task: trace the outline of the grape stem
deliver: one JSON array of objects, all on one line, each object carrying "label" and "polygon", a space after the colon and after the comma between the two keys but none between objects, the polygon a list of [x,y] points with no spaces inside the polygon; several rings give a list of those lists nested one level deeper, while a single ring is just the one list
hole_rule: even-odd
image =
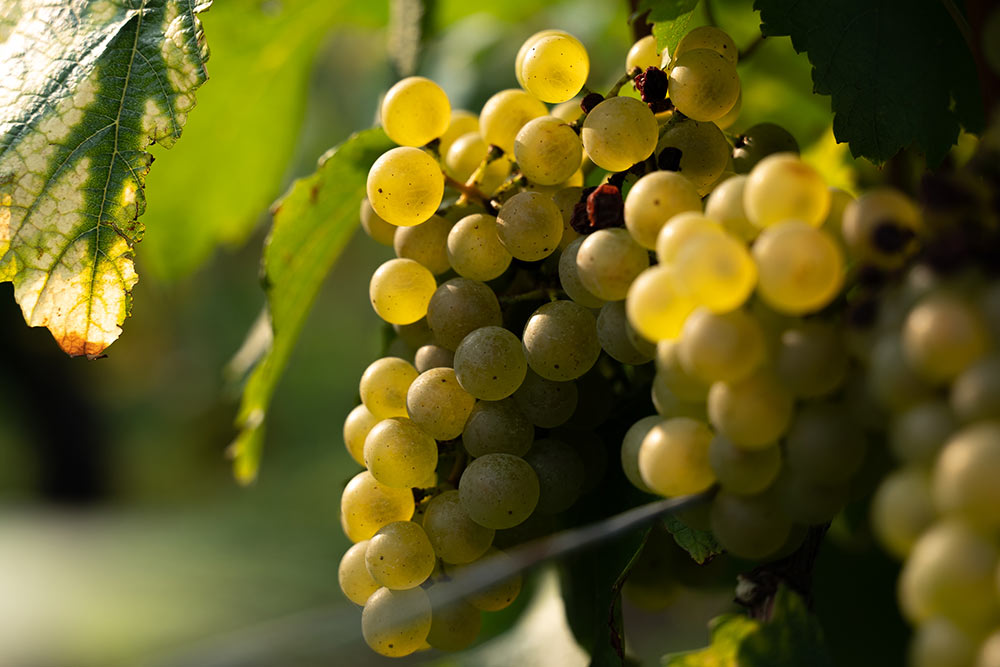
[{"label": "grape stem", "polygon": [[502,296],[499,299],[501,305],[507,305],[522,302],[548,299],[550,301],[555,301],[566,294],[562,290],[551,288],[540,288],[517,294]]},{"label": "grape stem", "polygon": [[810,527],[801,545],[789,556],[760,566],[745,574],[739,574],[735,602],[746,608],[752,618],[765,621],[770,620],[773,610],[773,604],[780,585],[784,584],[802,596],[808,606],[812,605],[810,589],[815,562],[824,537],[829,527],[829,523]]},{"label": "grape stem", "polygon": [[493,204],[488,197],[484,194],[475,186],[457,180],[446,174],[444,174],[446,184],[457,190],[461,193],[461,197],[458,203],[462,203],[461,198],[468,200],[474,200],[482,204],[488,210],[495,210]]}]

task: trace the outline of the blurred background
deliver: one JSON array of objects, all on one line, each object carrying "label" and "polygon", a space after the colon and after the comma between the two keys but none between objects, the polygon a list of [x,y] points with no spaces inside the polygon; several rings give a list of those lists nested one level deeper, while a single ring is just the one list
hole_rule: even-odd
[{"label": "blurred background", "polygon": [[[356,470],[341,442],[341,422],[356,400],[358,377],[381,348],[381,329],[365,298],[369,273],[392,252],[358,233],[328,277],[273,401],[260,479],[248,489],[235,485],[223,451],[232,438],[239,387],[226,380],[224,368],[263,307],[257,269],[269,219],[267,208],[295,178],[307,175],[323,151],[373,122],[381,91],[413,70],[439,81],[456,107],[475,110],[495,91],[514,86],[513,57],[525,37],[549,26],[573,32],[588,46],[592,61],[591,88],[603,90],[620,75],[631,39],[629,2],[605,0],[468,2],[463,0],[351,2],[347,0],[218,0],[202,18],[211,54],[209,74],[180,141],[169,151],[154,146],[156,161],[147,181],[146,235],[138,254],[140,280],[122,338],[98,361],[65,358],[45,330],[26,328],[8,283],[0,285],[0,335],[5,353],[0,368],[0,666],[30,667],[110,665],[255,665],[383,664],[360,643],[360,613],[339,594],[336,565],[347,544],[337,520],[340,490]],[[852,187],[848,155],[831,140],[829,99],[812,96],[808,62],[784,38],[765,40],[741,65],[744,110],[734,132],[766,119],[786,126],[833,184]],[[517,610],[498,615],[468,656],[417,655],[408,662],[440,661],[444,664],[579,664],[587,661],[566,628],[552,575],[538,573]],[[705,645],[708,619],[729,606],[731,579],[721,589],[683,593],[679,610],[648,613],[626,605],[630,651],[645,664],[656,664],[663,652]],[[715,19],[744,49],[760,37],[751,0],[715,0],[710,18],[702,7],[690,27]],[[514,622],[516,633],[490,638]]]}]

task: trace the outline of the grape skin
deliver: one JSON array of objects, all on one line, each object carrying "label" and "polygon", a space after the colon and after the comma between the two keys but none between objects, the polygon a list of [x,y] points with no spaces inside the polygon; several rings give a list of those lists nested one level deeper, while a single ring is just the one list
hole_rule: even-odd
[{"label": "grape skin", "polygon": [[451,121],[451,107],[447,96],[438,84],[424,77],[412,76],[398,82],[385,94],[380,111],[381,123],[388,137],[398,144],[412,147],[421,146],[442,135],[447,129]]},{"label": "grape skin", "polygon": [[429,154],[418,148],[400,147],[388,151],[378,158],[369,171],[367,182],[367,195],[375,213],[387,222],[399,226],[412,226],[424,222],[435,213],[442,200],[444,191],[444,176],[437,162]]},{"label": "grape skin", "polygon": [[622,171],[649,157],[655,149],[658,137],[658,127],[654,115],[645,104],[633,98],[613,97],[600,103],[590,111],[583,125],[581,136],[586,153],[592,161],[600,167],[609,171]]},{"label": "grape skin", "polygon": [[526,324],[523,335],[524,352],[528,364],[535,373],[548,380],[565,381],[576,379],[588,371],[596,362],[601,350],[597,335],[596,320],[589,310],[571,301],[560,300],[549,303],[537,309]]},{"label": "grape skin", "polygon": [[637,243],[647,249],[658,248],[658,236],[665,225],[677,215],[689,211],[701,213],[701,201],[697,189],[691,181],[681,174],[671,171],[654,171],[643,176],[634,184],[625,199],[624,210],[625,225]]}]

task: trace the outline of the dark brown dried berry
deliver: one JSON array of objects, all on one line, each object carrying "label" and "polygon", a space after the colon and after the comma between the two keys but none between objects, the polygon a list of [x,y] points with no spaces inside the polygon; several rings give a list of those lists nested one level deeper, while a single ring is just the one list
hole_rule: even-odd
[{"label": "dark brown dried berry", "polygon": [[594,92],[588,94],[582,99],[580,104],[581,108],[585,113],[589,113],[590,111],[604,100],[604,97],[598,93],[592,93]]},{"label": "dark brown dried berry", "polygon": [[654,114],[663,113],[669,111],[674,110],[674,106],[671,100],[669,98],[654,102],[651,102],[647,105]]},{"label": "dark brown dried berry", "polygon": [[657,159],[657,165],[661,170],[674,171],[680,171],[680,163],[683,154],[681,150],[675,147],[667,147],[662,150]]},{"label": "dark brown dried berry", "polygon": [[873,232],[872,240],[876,248],[885,253],[893,254],[900,252],[905,249],[914,238],[914,233],[910,228],[902,226],[891,220],[886,220],[877,224]]},{"label": "dark brown dried berry", "polygon": [[665,99],[667,94],[668,84],[668,78],[665,72],[661,68],[651,66],[635,77],[634,82],[636,88],[640,94],[642,100],[648,104],[656,103]]}]

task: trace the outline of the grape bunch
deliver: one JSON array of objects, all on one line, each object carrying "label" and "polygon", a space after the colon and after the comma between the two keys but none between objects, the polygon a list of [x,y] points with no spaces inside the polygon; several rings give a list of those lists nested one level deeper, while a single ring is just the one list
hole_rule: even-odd
[{"label": "grape bunch", "polygon": [[[886,479],[874,502],[875,528],[895,553],[910,556],[902,584],[903,606],[915,620],[937,624],[927,645],[956,640],[938,627],[964,614],[995,627],[1000,605],[994,584],[996,544],[942,519],[946,539],[934,536],[936,511],[1000,527],[1000,495],[989,482],[1000,469],[1000,425],[1000,362],[987,353],[996,334],[986,323],[1000,311],[1000,285],[955,291],[902,286],[893,328],[866,335],[856,324],[882,288],[907,270],[930,244],[924,213],[902,192],[882,187],[857,197],[829,185],[799,154],[796,140],[780,126],[764,122],[733,138],[725,133],[740,113],[737,45],[719,28],[702,26],[685,34],[672,54],[658,53],[652,36],[637,41],[626,57],[626,73],[605,96],[584,88],[590,71],[587,51],[577,38],[560,30],[539,31],[523,44],[514,63],[520,88],[499,91],[476,113],[453,109],[442,88],[422,76],[403,79],[389,90],[380,108],[381,126],[396,146],[371,166],[360,219],[368,235],[397,253],[374,272],[368,293],[374,310],[396,332],[385,357],[371,364],[360,379],[360,403],[343,424],[346,449],[364,469],[343,490],[340,519],[353,545],[340,561],[340,584],[347,597],[363,607],[362,630],[369,647],[386,656],[401,656],[429,647],[457,651],[476,640],[482,613],[510,605],[521,588],[518,578],[433,610],[427,592],[446,588],[464,567],[505,556],[502,548],[544,531],[583,494],[607,484],[605,443],[596,432],[614,410],[632,415],[613,443],[624,475],[642,493],[670,497],[714,491],[711,502],[682,516],[688,525],[710,530],[730,555],[755,561],[775,560],[798,549],[810,526],[826,525],[848,502],[882,423],[877,398],[893,413],[893,441],[907,467]],[[975,541],[979,562],[954,561],[955,587],[941,585],[940,553],[960,537],[964,559]],[[933,484],[950,489],[932,503],[928,469],[943,446]],[[933,392],[952,382],[952,405]],[[970,596],[988,603],[958,610]]]}]

